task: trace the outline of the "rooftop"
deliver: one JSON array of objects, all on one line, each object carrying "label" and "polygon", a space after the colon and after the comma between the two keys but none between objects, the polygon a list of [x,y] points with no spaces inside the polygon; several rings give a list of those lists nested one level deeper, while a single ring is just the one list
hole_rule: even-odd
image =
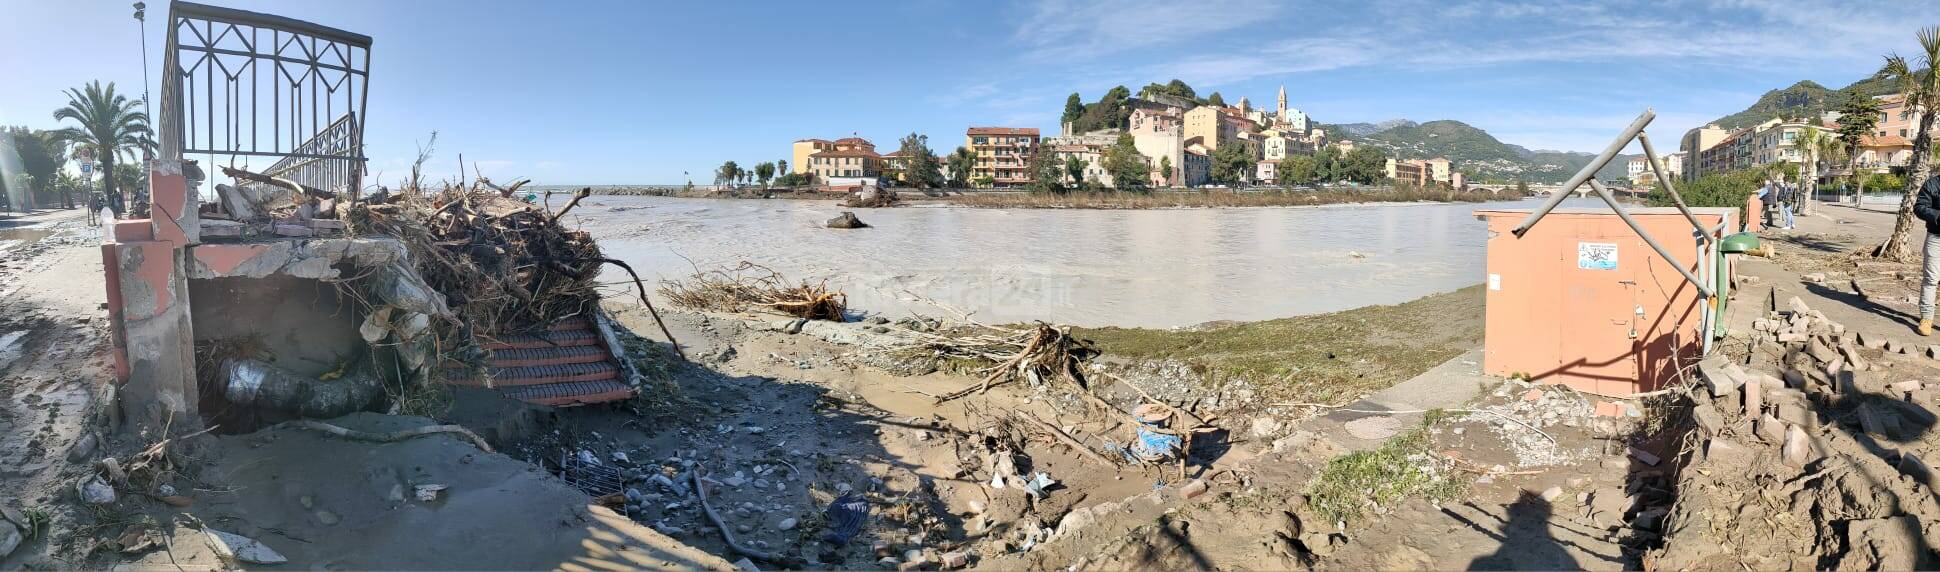
[{"label": "rooftop", "polygon": [[1014,135],[1035,136],[1039,135],[1039,130],[1035,128],[993,127],[970,127],[967,131],[967,135]]},{"label": "rooftop", "polygon": [[810,155],[811,158],[819,157],[834,158],[863,157],[874,158],[879,158],[882,156],[873,151],[865,149],[850,149],[848,150],[831,150],[818,152]]}]

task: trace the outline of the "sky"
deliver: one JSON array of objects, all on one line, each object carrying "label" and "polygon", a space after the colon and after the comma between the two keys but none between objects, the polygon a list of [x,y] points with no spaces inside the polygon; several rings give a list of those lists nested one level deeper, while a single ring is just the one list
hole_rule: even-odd
[{"label": "sky", "polygon": [[[791,141],[860,135],[887,151],[906,133],[923,133],[939,154],[961,145],[966,126],[1036,127],[1054,134],[1065,98],[1075,91],[1090,102],[1110,88],[1181,79],[1199,91],[1269,107],[1283,84],[1292,106],[1325,123],[1455,119],[1480,127],[1504,141],[1535,149],[1598,151],[1646,107],[1659,114],[1649,130],[1667,148],[1687,129],[1746,108],[1765,92],[1808,79],[1836,89],[1877,71],[1885,53],[1913,53],[1916,28],[1940,24],[1940,0],[1849,2],[1746,1],[1524,2],[1415,1],[1281,2],[1247,0],[1043,0],[832,2],[542,2],[207,0],[213,4],[292,17],[374,37],[366,140],[376,180],[395,185],[432,130],[439,133],[429,175],[454,177],[459,155],[496,181],[525,176],[540,184],[706,184],[725,159],[744,165],[789,158]],[[137,96],[143,81],[140,32],[128,2],[0,0],[0,124],[52,129],[65,90],[99,78]],[[150,90],[159,98],[166,1],[150,1],[147,34]]]}]

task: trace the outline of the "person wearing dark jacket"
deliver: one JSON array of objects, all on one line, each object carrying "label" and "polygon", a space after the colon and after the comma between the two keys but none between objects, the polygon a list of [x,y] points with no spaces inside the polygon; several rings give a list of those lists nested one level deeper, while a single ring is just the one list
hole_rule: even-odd
[{"label": "person wearing dark jacket", "polygon": [[1923,281],[1919,306],[1921,317],[1916,331],[1923,336],[1932,335],[1935,306],[1936,287],[1940,285],[1940,174],[1934,174],[1920,186],[1914,207],[1915,216],[1926,223],[1926,233],[1924,247]]}]

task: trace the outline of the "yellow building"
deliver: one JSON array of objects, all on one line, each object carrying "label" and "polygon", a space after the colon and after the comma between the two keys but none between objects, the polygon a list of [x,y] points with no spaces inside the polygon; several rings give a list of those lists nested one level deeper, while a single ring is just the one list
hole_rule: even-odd
[{"label": "yellow building", "polygon": [[990,127],[970,127],[966,133],[966,147],[975,154],[976,160],[969,177],[973,183],[987,178],[992,188],[1013,188],[1026,186],[1033,180],[1028,167],[1040,141],[1039,129],[1033,128]]},{"label": "yellow building", "polygon": [[835,149],[832,141],[811,138],[795,141],[792,147],[792,157],[790,161],[790,171],[794,174],[801,174],[810,172],[810,156],[816,153]]}]

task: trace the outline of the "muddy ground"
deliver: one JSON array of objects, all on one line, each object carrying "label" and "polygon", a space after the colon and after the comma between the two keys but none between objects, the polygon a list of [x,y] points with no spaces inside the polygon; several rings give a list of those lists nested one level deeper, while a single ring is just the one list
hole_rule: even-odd
[{"label": "muddy ground", "polygon": [[[654,374],[641,399],[625,404],[552,410],[511,405],[486,392],[463,392],[432,418],[362,413],[330,422],[374,432],[456,421],[486,436],[493,451],[445,434],[386,444],[353,442],[286,425],[249,434],[188,436],[167,448],[165,467],[115,482],[116,502],[87,505],[74,489],[107,458],[134,459],[158,437],[127,435],[99,407],[108,391],[95,231],[58,214],[5,223],[41,231],[0,246],[0,372],[7,391],[0,436],[0,503],[35,532],[0,562],[4,568],[227,567],[201,528],[243,535],[281,553],[288,568],[728,568],[745,557],[757,568],[864,569],[1451,569],[1883,567],[1931,563],[1931,489],[1903,474],[1910,458],[1934,459],[1931,430],[1909,423],[1872,438],[1849,403],[1825,399],[1812,426],[1824,459],[1860,458],[1856,464],[1774,468],[1780,447],[1758,439],[1756,420],[1725,414],[1722,429],[1700,431],[1697,410],[1733,405],[1695,389],[1627,405],[1618,417],[1597,416],[1594,397],[1476,374],[1481,297],[1472,289],[1402,305],[1258,324],[1213,324],[1187,331],[1098,331],[1106,355],[1090,365],[1098,395],[1118,413],[1100,413],[1065,387],[1010,384],[940,403],[936,397],[978,383],[974,370],[886,351],[911,321],[798,324],[779,316],[662,310],[689,360],[674,360],[646,314],[632,305],[609,303],[640,366]],[[1841,267],[1863,287],[1881,281],[1832,253],[1868,240],[1882,217],[1835,207],[1779,242],[1776,260],[1746,260],[1724,355],[1779,377],[1791,351],[1751,352],[1752,320],[1769,317],[1760,300],[1796,296],[1846,329],[1919,347],[1883,288],[1869,297],[1839,286]],[[1209,420],[1185,463],[1129,464],[1111,450],[1132,440],[1130,409],[1147,400],[1138,390]],[[1931,378],[1936,361],[1868,346],[1863,356],[1890,374],[1881,384]],[[846,543],[829,542],[829,506],[847,494],[869,510],[858,533]],[[1756,471],[1709,454],[1706,440],[1722,436],[1750,449]],[[702,509],[698,487],[745,550],[730,548]],[[1092,459],[1032,421],[1041,420],[1108,460]],[[1055,483],[1038,491],[1020,486],[1040,472]],[[1253,342],[1297,337],[1288,347]],[[1286,405],[1295,396],[1326,405]],[[1301,387],[1303,381],[1354,387]]]}]

